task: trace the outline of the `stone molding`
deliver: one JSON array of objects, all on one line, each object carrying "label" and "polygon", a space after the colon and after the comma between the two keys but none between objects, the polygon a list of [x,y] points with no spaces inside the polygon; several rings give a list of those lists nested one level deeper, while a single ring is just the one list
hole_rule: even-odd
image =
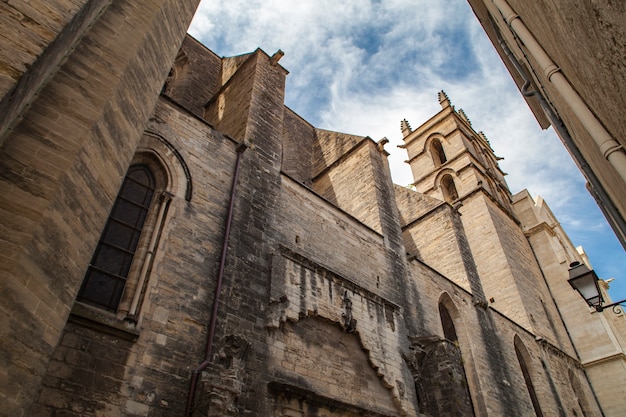
[{"label": "stone molding", "polygon": [[[272,274],[270,286],[270,304],[266,318],[266,327],[277,330],[284,321],[296,322],[304,318],[317,316],[341,324],[345,331],[354,332],[367,354],[372,366],[381,379],[384,386],[390,389],[393,401],[402,416],[415,407],[410,401],[402,384],[404,363],[398,348],[406,338],[401,327],[402,308],[396,304],[327,269],[313,261],[282,246],[280,252],[274,255],[272,261]],[[351,319],[356,326],[345,326],[346,308],[344,299],[347,295],[351,299]]]}]

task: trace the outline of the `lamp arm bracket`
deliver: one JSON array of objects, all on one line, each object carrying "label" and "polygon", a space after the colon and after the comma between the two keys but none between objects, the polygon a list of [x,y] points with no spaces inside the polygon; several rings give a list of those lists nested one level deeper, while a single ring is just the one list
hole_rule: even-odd
[{"label": "lamp arm bracket", "polygon": [[608,308],[612,308],[613,312],[616,314],[622,314],[623,312],[624,305],[623,305],[626,301],[626,299],[625,299],[606,305],[601,305],[596,307],[596,311],[600,312]]}]

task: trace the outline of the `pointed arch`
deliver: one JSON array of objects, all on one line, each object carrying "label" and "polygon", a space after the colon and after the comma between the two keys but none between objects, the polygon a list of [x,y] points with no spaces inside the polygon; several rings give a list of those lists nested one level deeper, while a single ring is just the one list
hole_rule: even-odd
[{"label": "pointed arch", "polygon": [[[593,414],[593,411],[591,405],[588,400],[588,398],[584,391],[583,386],[579,378],[572,369],[569,369],[568,374],[570,384],[575,395],[575,399],[580,409],[582,417],[586,417]],[[575,409],[572,415],[578,415]]]},{"label": "pointed arch", "polygon": [[471,151],[469,152],[473,153],[474,158],[482,164],[484,165],[485,163],[483,154],[480,147],[477,143],[477,139],[473,136],[469,138],[468,139],[468,140],[471,146]]},{"label": "pointed arch", "polygon": [[149,155],[154,161],[159,163],[167,177],[167,191],[188,201],[191,201],[193,190],[193,182],[191,174],[187,164],[181,155],[172,143],[159,134],[150,131],[146,131],[138,147],[135,159]]},{"label": "pointed arch", "polygon": [[541,409],[539,401],[532,378],[533,372],[532,360],[528,351],[518,335],[515,335],[514,340],[514,346],[516,354],[521,370],[535,413],[536,417],[543,417],[543,413]]},{"label": "pointed arch", "polygon": [[464,375],[468,400],[470,404],[473,415],[486,415],[486,409],[482,399],[478,393],[481,393],[480,383],[475,368],[469,340],[465,330],[463,316],[450,296],[447,292],[443,292],[439,297],[438,306],[443,333],[445,339],[453,343],[459,349],[462,363],[461,367],[464,371]]},{"label": "pointed arch", "polygon": [[453,178],[451,174],[446,174],[441,177],[440,182],[440,187],[443,197],[446,202],[451,203],[455,201],[459,198],[458,192]]},{"label": "pointed arch", "polygon": [[[454,315],[458,320],[460,317],[456,308],[456,307],[448,294],[444,293],[440,298],[438,305],[439,312],[444,336],[448,341],[454,342],[458,344],[458,337],[455,326],[453,316]],[[451,309],[453,313],[451,314]]]},{"label": "pointed arch", "polygon": [[191,179],[183,159],[172,145],[158,135],[146,133],[142,138],[115,201],[87,271],[77,298],[78,301],[115,313],[118,317],[137,323],[143,305],[155,259],[160,255],[158,251],[159,244],[166,229],[167,219],[173,198],[189,198],[191,191]]},{"label": "pointed arch", "polygon": [[131,268],[154,196],[157,182],[153,171],[146,164],[134,164],[129,168],[115,201],[91,261],[77,298],[82,301],[110,311],[117,311]]},{"label": "pointed arch", "polygon": [[184,51],[181,49],[178,53],[165,81],[161,92],[177,100],[182,96],[187,89],[188,79],[187,75],[189,71],[189,59]]},{"label": "pointed arch", "polygon": [[438,138],[433,138],[431,141],[429,148],[430,148],[431,156],[433,160],[435,167],[439,167],[447,162],[447,157],[444,150],[441,140]]}]

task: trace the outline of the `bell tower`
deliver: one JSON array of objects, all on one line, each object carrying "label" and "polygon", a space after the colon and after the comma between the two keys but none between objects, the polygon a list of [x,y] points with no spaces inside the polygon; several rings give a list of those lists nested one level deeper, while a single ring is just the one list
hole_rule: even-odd
[{"label": "bell tower", "polygon": [[[488,305],[513,319],[528,330],[557,344],[567,343],[567,337],[558,322],[558,314],[524,232],[513,210],[511,194],[504,178],[505,174],[498,165],[498,160],[485,134],[475,131],[470,120],[463,110],[456,110],[445,93],[441,91],[438,96],[442,109],[414,131],[406,120],[401,121],[404,144],[414,179],[413,185],[418,192],[445,202],[452,206],[461,223]],[[454,270],[455,266],[451,265],[446,268]]]},{"label": "bell tower", "polygon": [[413,132],[407,121],[403,119],[401,126],[405,143],[402,147],[406,148],[414,180],[413,184],[418,192],[443,200],[454,206],[462,204],[465,199],[475,193],[481,192],[503,210],[512,215],[511,195],[498,162],[501,158],[496,157],[486,136],[481,132],[476,132],[463,109],[455,110],[445,92],[441,91],[438,95],[442,110]]}]

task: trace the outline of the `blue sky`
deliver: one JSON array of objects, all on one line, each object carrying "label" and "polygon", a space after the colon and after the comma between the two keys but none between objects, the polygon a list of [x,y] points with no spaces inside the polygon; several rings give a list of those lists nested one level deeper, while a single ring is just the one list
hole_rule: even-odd
[{"label": "blue sky", "polygon": [[626,299],[626,258],[623,250],[585,187],[585,181],[551,128],[544,132],[538,125],[465,0],[297,0],[204,0],[200,5],[189,32],[218,55],[229,56],[250,52],[259,47],[271,55],[280,48],[286,53],[280,62],[288,71],[285,103],[316,127],[371,137],[375,140],[385,137],[391,139],[387,148],[394,183],[406,186],[412,182],[404,151],[395,146],[401,144],[400,121],[406,118],[414,129],[440,110],[436,92],[444,89],[457,109],[464,109],[476,130],[485,132],[497,156],[505,158],[500,163],[512,193],[528,188],[531,195],[544,198],[576,246],[583,246],[600,278],[614,278],[610,292],[613,299]]}]

